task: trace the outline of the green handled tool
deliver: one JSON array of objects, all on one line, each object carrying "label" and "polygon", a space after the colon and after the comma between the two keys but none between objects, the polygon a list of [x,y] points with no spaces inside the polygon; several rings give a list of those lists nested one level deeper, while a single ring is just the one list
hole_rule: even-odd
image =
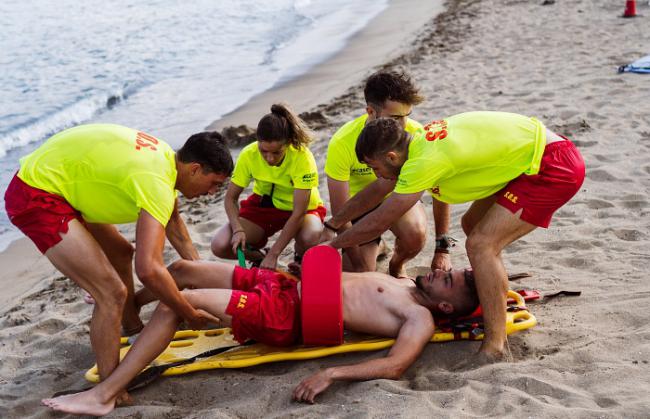
[{"label": "green handled tool", "polygon": [[237,256],[239,265],[243,268],[246,268],[246,261],[244,253],[241,247],[238,247],[237,250]]}]

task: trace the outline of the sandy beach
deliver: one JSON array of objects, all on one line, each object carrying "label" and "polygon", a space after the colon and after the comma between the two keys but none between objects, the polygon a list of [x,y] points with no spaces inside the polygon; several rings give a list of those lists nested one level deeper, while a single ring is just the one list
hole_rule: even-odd
[{"label": "sandy beach", "polygon": [[[292,417],[377,417],[650,418],[650,327],[646,310],[650,303],[650,285],[645,277],[650,258],[650,116],[647,106],[650,95],[650,75],[618,74],[616,68],[650,53],[650,7],[637,1],[638,18],[621,19],[625,1],[587,0],[566,1],[448,0],[439,15],[434,2],[429,9],[418,5],[416,28],[383,23],[384,31],[368,31],[350,44],[370,42],[390,27],[398,40],[359,67],[348,49],[332,59],[304,77],[271,90],[211,127],[255,122],[277,98],[289,101],[298,112],[313,112],[318,139],[311,147],[322,171],[328,138],[339,126],[363,112],[362,79],[380,67],[408,70],[427,99],[413,111],[413,118],[423,122],[470,110],[501,110],[536,116],[552,130],[572,138],[584,156],[588,174],[580,193],[556,214],[549,230],[539,229],[507,248],[503,256],[510,272],[530,272],[533,276],[514,282],[513,288],[535,288],[547,293],[563,290],[582,291],[581,297],[563,297],[529,304],[540,325],[509,338],[513,361],[467,370],[456,369],[458,362],[478,350],[478,342],[430,343],[418,360],[399,381],[383,380],[335,384],[311,406],[290,401],[291,391],[301,380],[318,369],[385,355],[385,351],[330,357],[311,361],[270,364],[238,370],[216,370],[162,379],[133,394],[135,405],[114,410],[110,418]],[[14,243],[0,255],[0,325],[0,418],[53,417],[38,401],[60,390],[87,387],[83,374],[94,363],[87,331],[92,308],[82,302],[80,289],[56,271],[26,239]],[[200,253],[208,259],[210,236],[225,220],[219,196],[184,203],[182,210]],[[467,205],[453,206],[451,235],[461,241],[452,254],[454,266],[465,266],[464,236],[458,222]],[[425,249],[408,267],[429,266],[434,244],[430,236]],[[409,2],[397,2],[387,10],[409,21]],[[323,175],[320,188],[325,200],[328,193]],[[165,260],[172,261],[175,255],[168,247]],[[131,228],[124,229],[127,238],[134,236]],[[289,262],[289,248],[281,263]]]}]

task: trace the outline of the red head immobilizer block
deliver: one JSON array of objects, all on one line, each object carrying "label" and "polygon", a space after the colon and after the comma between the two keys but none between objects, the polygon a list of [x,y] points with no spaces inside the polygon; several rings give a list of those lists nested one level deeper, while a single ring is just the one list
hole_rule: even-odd
[{"label": "red head immobilizer block", "polygon": [[302,264],[301,293],[301,313],[303,344],[308,345],[339,345],[343,343],[343,321],[342,288],[341,278],[342,274],[342,262],[338,251],[331,247],[322,245],[311,248],[304,254]]}]

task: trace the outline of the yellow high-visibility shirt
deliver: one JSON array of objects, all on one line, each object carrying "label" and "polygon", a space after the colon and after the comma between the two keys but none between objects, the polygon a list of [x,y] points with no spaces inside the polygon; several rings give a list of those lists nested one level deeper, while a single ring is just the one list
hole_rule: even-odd
[{"label": "yellow high-visibility shirt", "polygon": [[[355,149],[358,137],[365,126],[369,115],[365,114],[342,126],[331,138],[328,148],[325,166],[325,173],[331,178],[338,181],[345,181],[349,182],[349,193],[350,197],[355,195],[377,179],[373,171],[366,164],[359,161],[356,155]],[[405,131],[414,134],[422,130],[422,125],[415,121],[408,118]]]},{"label": "yellow high-visibility shirt", "polygon": [[167,225],[176,201],[175,185],[177,176],[174,150],[164,142],[148,134],[123,126],[108,124],[87,124],[65,130],[51,137],[35,151],[21,159],[18,177],[30,186],[61,196],[74,208],[81,212],[84,219],[91,223],[122,224],[136,221],[142,208],[163,225]]},{"label": "yellow high-visibility shirt", "polygon": [[401,170],[394,192],[404,194],[414,193],[429,190],[436,199],[448,203],[463,203],[488,197],[503,188],[508,182],[522,174],[533,175],[538,173],[546,142],[546,130],[544,125],[534,118],[512,113],[498,112],[469,112],[452,116],[448,118],[425,125],[423,133],[414,137],[409,144],[407,160]]},{"label": "yellow high-visibility shirt", "polygon": [[290,145],[286,149],[286,155],[279,166],[271,166],[264,159],[258,148],[258,142],[254,142],[243,148],[238,158],[230,181],[242,188],[246,188],[254,180],[253,193],[260,195],[271,195],[272,188],[272,198],[274,207],[281,210],[293,211],[293,194],[295,189],[310,189],[311,191],[309,203],[307,209],[312,210],[323,204],[318,191],[318,171],[314,157],[310,150],[305,147],[297,149]]}]

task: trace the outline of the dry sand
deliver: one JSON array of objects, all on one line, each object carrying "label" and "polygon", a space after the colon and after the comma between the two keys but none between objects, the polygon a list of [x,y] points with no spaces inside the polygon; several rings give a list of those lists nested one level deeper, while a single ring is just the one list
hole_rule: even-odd
[{"label": "dry sand", "polygon": [[[581,192],[557,213],[549,230],[538,230],[509,247],[503,256],[510,271],[532,271],[533,277],[519,281],[521,286],[549,291],[582,290],[583,296],[530,304],[541,324],[509,339],[514,361],[463,371],[454,368],[457,361],[476,352],[478,342],[431,344],[401,379],[335,384],[313,406],[292,403],[289,392],[302,379],[320,368],[386,355],[385,351],[372,354],[353,354],[305,362],[278,363],[239,370],[217,370],[164,379],[135,394],[136,406],[118,409],[110,416],[138,418],[177,417],[514,417],[571,418],[650,417],[650,328],[647,310],[650,305],[650,286],[645,274],[650,260],[650,115],[647,109],[650,97],[650,76],[616,73],[616,68],[650,52],[650,8],[637,4],[638,11],[646,16],[628,20],[619,18],[624,1],[588,0],[562,1],[543,6],[543,0],[525,1],[501,0],[453,0],[446,3],[447,11],[423,26],[417,37],[404,44],[403,55],[385,65],[409,70],[428,98],[413,114],[421,122],[468,110],[504,110],[536,116],[554,130],[570,136],[579,147],[587,162],[587,178]],[[81,374],[93,363],[88,337],[89,307],[80,301],[78,288],[46,266],[16,244],[1,261],[2,310],[0,338],[0,417],[50,417],[37,401],[57,390],[86,386]],[[339,97],[314,109],[325,117],[318,127],[319,141],[312,148],[322,168],[327,138],[338,126],[362,112],[361,85],[355,85]],[[207,257],[210,235],[224,219],[218,198],[185,204],[184,212],[201,253]],[[465,206],[454,207],[452,235],[464,240],[458,221]],[[433,247],[430,239],[426,249],[410,266],[427,266]],[[455,266],[465,265],[463,246],[452,254]],[[19,261],[24,267],[6,271],[7,260]],[[39,264],[33,268],[24,260],[36,260]],[[26,298],[17,297],[31,288]]]}]

